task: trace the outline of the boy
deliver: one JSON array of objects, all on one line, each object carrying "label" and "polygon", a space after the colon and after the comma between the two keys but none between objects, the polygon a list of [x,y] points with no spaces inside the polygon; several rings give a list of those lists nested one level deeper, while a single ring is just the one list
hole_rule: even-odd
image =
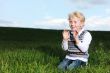
[{"label": "boy", "polygon": [[73,12],[68,15],[69,27],[70,25],[71,30],[64,30],[62,34],[63,34],[63,38],[62,45],[63,50],[67,51],[67,54],[64,60],[59,64],[58,68],[64,70],[68,69],[70,70],[77,67],[81,66],[82,64],[86,64],[88,61],[89,54],[88,53],[89,44],[91,43],[92,37],[90,33],[83,28],[84,26],[85,18],[83,14],[79,12],[75,11],[77,12]]}]

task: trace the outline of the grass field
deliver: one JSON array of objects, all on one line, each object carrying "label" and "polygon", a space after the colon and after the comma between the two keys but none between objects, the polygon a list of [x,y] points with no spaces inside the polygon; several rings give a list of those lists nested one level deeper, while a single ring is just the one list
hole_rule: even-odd
[{"label": "grass field", "polygon": [[57,66],[61,60],[65,57],[65,53],[62,49],[61,47],[62,35],[61,31],[47,30],[29,29],[11,28],[0,28],[0,73],[110,73],[110,44],[109,46],[110,40],[110,32],[91,32],[91,33],[93,37],[92,43],[90,46],[89,52],[90,54],[89,62],[87,66],[80,68],[73,69],[72,71],[68,71],[62,72],[62,71],[57,69]]}]

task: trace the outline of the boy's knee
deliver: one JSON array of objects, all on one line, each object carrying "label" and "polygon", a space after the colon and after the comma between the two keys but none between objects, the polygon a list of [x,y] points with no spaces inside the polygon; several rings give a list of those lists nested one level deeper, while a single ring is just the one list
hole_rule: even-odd
[{"label": "boy's knee", "polygon": [[58,64],[58,69],[62,70],[66,70],[66,66],[60,64],[59,66]]}]

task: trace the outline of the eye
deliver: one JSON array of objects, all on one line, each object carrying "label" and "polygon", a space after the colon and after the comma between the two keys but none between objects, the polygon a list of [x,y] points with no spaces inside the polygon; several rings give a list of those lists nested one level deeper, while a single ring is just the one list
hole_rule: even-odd
[{"label": "eye", "polygon": [[70,23],[73,23],[71,22],[73,21],[69,20]]},{"label": "eye", "polygon": [[74,21],[75,25],[77,22],[78,21]]},{"label": "eye", "polygon": [[74,21],[75,24],[80,24],[80,21]]}]

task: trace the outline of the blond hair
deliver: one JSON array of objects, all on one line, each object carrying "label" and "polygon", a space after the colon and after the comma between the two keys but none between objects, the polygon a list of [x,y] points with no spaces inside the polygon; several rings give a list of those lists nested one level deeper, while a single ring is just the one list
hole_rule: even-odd
[{"label": "blond hair", "polygon": [[73,19],[75,17],[79,18],[81,22],[85,22],[85,16],[80,12],[76,11],[74,12],[73,12],[68,15],[69,19]]}]

